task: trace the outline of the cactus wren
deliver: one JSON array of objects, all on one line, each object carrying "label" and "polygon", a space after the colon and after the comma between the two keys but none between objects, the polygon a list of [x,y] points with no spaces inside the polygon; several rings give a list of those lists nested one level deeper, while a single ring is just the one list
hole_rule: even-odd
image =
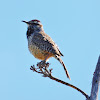
[{"label": "cactus wren", "polygon": [[57,46],[50,36],[49,36],[44,32],[43,27],[43,26],[40,21],[35,19],[36,20],[27,21],[29,22],[25,21],[21,21],[24,22],[28,25],[27,36],[28,42],[28,46],[29,50],[32,54],[32,56],[33,54],[35,58],[46,61],[48,59],[51,57],[53,57],[57,59],[62,65],[65,71],[68,78],[70,79],[70,77],[65,65],[62,60],[61,57],[62,56],[64,55],[62,54]]}]

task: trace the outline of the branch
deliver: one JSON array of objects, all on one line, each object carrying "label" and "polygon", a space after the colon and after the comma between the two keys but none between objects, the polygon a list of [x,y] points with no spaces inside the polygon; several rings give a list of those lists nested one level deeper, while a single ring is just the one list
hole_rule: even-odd
[{"label": "branch", "polygon": [[80,92],[89,100],[89,96],[83,91],[77,87],[69,83],[63,81],[52,76],[52,75],[50,76],[49,77],[49,78],[63,84],[68,86]]},{"label": "branch", "polygon": [[96,67],[93,78],[92,82],[92,86],[91,93],[90,100],[98,100],[98,94],[100,82],[100,55],[98,61],[98,62],[96,66]]},{"label": "branch", "polygon": [[63,81],[59,79],[54,77],[51,75],[52,71],[52,69],[48,69],[50,70],[46,69],[49,67],[49,63],[47,63],[43,61],[41,61],[41,62],[37,64],[37,67],[39,68],[35,68],[34,64],[33,67],[32,65],[30,69],[34,72],[39,73],[43,75],[43,77],[49,77],[51,79],[63,84],[68,86],[78,91],[84,95],[87,99],[88,100],[89,100],[89,96],[83,91],[75,86],[69,83]]}]

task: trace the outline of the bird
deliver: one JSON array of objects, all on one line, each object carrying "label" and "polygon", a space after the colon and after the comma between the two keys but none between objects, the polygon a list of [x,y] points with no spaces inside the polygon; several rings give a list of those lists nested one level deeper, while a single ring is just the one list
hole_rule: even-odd
[{"label": "bird", "polygon": [[26,34],[27,35],[28,45],[29,50],[34,57],[38,59],[43,61],[47,61],[49,58],[53,57],[59,61],[63,67],[68,78],[70,79],[70,77],[66,67],[64,63],[61,58],[62,55],[63,57],[63,55],[59,49],[57,45],[50,36],[46,34],[43,28],[43,26],[41,22],[39,20],[35,19],[30,21],[25,21],[23,20],[22,22],[26,23],[28,26]]}]

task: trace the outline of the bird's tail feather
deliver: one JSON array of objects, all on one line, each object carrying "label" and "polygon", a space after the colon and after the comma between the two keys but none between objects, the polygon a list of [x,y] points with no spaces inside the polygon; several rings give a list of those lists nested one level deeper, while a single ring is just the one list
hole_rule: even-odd
[{"label": "bird's tail feather", "polygon": [[55,57],[62,65],[68,78],[71,80],[68,72],[66,67],[64,63],[60,57],[61,56],[56,55]]}]

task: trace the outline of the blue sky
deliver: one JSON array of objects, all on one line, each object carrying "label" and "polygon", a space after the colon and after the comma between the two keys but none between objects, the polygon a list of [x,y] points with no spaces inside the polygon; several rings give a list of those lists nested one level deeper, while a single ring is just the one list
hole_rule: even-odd
[{"label": "blue sky", "polygon": [[[24,20],[28,21],[34,19],[39,19],[42,23],[44,27],[45,32],[52,37],[52,38],[58,45],[61,51],[65,55],[62,58],[69,72],[71,79],[71,81],[67,79],[63,68],[60,63],[53,58],[49,59],[50,64],[50,68],[53,68],[53,74],[54,76],[72,84],[80,88],[89,95],[91,90],[92,80],[93,75],[98,58],[100,54],[100,1],[98,0],[47,0],[7,0],[2,0],[0,3],[0,34],[0,47],[1,45],[0,52],[0,80],[1,78],[0,87],[0,100],[56,100],[85,100],[85,98],[82,94],[71,88],[51,80],[49,78],[45,78],[38,74],[34,73],[30,70],[30,65],[37,64],[38,60],[33,57],[28,50],[27,41],[26,37],[27,25],[26,25],[20,21]],[[99,96],[100,99],[100,93]]]}]

